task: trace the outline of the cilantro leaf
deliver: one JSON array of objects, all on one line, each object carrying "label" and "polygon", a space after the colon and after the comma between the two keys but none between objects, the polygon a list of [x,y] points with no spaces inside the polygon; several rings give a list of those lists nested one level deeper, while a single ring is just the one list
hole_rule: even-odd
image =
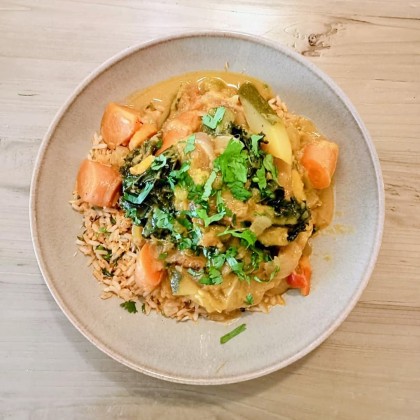
[{"label": "cilantro leaf", "polygon": [[221,284],[223,280],[220,270],[215,267],[210,267],[208,271],[208,275],[206,276],[200,277],[202,278],[198,281],[202,284],[210,285],[214,285]]},{"label": "cilantro leaf", "polygon": [[272,175],[273,179],[277,181],[278,173],[277,169],[274,164],[273,157],[271,154],[268,154],[264,157],[263,164],[267,171],[269,171]]},{"label": "cilantro leaf", "polygon": [[217,213],[211,216],[208,216],[207,211],[203,208],[196,210],[196,213],[198,217],[204,221],[205,227],[207,227],[212,223],[220,220],[224,217],[226,213],[223,210],[219,213]]},{"label": "cilantro leaf", "polygon": [[186,141],[186,145],[184,149],[185,154],[191,153],[191,152],[195,150],[195,142],[196,138],[194,134],[190,136],[189,136]]},{"label": "cilantro leaf", "polygon": [[212,185],[216,177],[216,172],[214,171],[212,171],[209,177],[204,185],[204,192],[201,198],[203,201],[207,201],[210,196],[212,192]]},{"label": "cilantro leaf", "polygon": [[248,293],[246,297],[245,302],[248,305],[253,305],[254,303],[254,299],[251,293]]},{"label": "cilantro leaf", "polygon": [[151,169],[155,171],[156,171],[162,168],[166,165],[167,159],[165,155],[161,154],[160,156],[156,157],[153,161],[151,165]]},{"label": "cilantro leaf", "polygon": [[214,167],[222,173],[222,179],[232,193],[234,197],[242,201],[249,199],[253,195],[245,187],[245,183],[247,182],[248,170],[248,154],[244,148],[244,144],[240,141],[234,138],[229,141],[228,145],[224,151],[214,162]]},{"label": "cilantro leaf", "polygon": [[172,231],[174,227],[173,223],[174,221],[172,216],[164,211],[158,208],[155,208],[152,220],[153,220],[153,224],[158,228],[165,229]]},{"label": "cilantro leaf", "polygon": [[133,301],[127,301],[122,303],[119,305],[130,313],[136,313],[138,312],[136,307],[136,303]]},{"label": "cilantro leaf", "polygon": [[218,236],[222,236],[225,235],[230,234],[235,237],[239,238],[245,241],[247,245],[247,247],[252,246],[254,245],[257,239],[256,235],[250,230],[248,229],[241,230],[237,230],[231,229],[232,230],[226,229],[225,231],[218,234]]},{"label": "cilantro leaf", "polygon": [[259,188],[261,191],[265,189],[267,185],[266,174],[266,172],[264,166],[261,166],[256,172],[254,177],[253,177],[252,181],[257,183]]},{"label": "cilantro leaf", "polygon": [[202,121],[204,125],[214,130],[219,125],[223,118],[226,110],[225,107],[218,107],[212,117],[210,114],[207,114],[202,117]]},{"label": "cilantro leaf", "polygon": [[265,137],[262,135],[257,135],[253,134],[252,136],[251,134],[251,149],[254,155],[258,157],[259,155],[260,157],[259,142]]},{"label": "cilantro leaf", "polygon": [[224,344],[230,340],[246,330],[246,324],[242,324],[230,332],[220,338],[220,343],[223,344]]}]

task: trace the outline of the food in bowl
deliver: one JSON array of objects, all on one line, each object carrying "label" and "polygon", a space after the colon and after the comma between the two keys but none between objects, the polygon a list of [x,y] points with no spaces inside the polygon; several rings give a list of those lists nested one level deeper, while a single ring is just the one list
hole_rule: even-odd
[{"label": "food in bowl", "polygon": [[225,72],[202,72],[179,76],[132,95],[123,102],[107,104],[102,120],[100,135],[95,135],[92,148],[80,167],[72,206],[83,215],[83,231],[76,240],[80,250],[88,257],[95,276],[105,287],[101,298],[118,296],[125,301],[122,305],[131,312],[137,312],[136,302],[140,302],[143,312],[158,311],[164,315],[179,320],[197,319],[199,315],[220,321],[237,316],[243,311],[268,311],[272,306],[283,303],[283,295],[289,288],[299,289],[303,296],[309,295],[311,283],[310,238],[331,222],[333,211],[333,178],[338,156],[338,146],[324,137],[308,119],[289,112],[285,104],[263,83],[245,75]]}]

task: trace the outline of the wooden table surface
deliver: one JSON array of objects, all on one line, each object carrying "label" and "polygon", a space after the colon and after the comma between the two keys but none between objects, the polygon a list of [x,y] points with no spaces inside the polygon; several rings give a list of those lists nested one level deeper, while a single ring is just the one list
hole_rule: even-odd
[{"label": "wooden table surface", "polygon": [[[0,0],[0,192],[0,418],[62,419],[67,418],[150,418],[259,419],[284,418],[397,419],[420,418],[420,29],[420,2],[400,0],[343,1],[325,0],[206,0],[150,1],[116,0]],[[382,165],[386,195],[386,220],[382,247],[374,273],[357,306],[337,331],[316,350],[300,361],[278,372],[256,380],[227,386],[197,387],[168,383],[134,372],[112,360],[94,347],[69,323],[50,295],[37,266],[29,231],[28,202],[31,175],[39,146],[49,124],[60,106],[80,81],[100,63],[126,47],[164,35],[197,29],[230,29],[260,35],[296,49],[327,73],[341,86],[356,106],[371,133]]]}]

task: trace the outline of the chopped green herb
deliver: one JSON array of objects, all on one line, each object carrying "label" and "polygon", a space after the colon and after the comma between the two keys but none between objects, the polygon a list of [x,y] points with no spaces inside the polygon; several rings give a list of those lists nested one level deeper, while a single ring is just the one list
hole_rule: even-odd
[{"label": "chopped green herb", "polygon": [[188,137],[186,141],[186,145],[184,149],[185,154],[191,153],[191,152],[195,150],[195,142],[196,138],[195,135],[192,135]]},{"label": "chopped green herb", "polygon": [[246,297],[245,302],[248,305],[253,305],[254,303],[254,299],[251,293],[248,293]]},{"label": "chopped green herb", "polygon": [[136,313],[138,312],[136,307],[136,303],[133,301],[127,301],[122,303],[119,305],[130,313]]},{"label": "chopped green herb", "polygon": [[210,285],[214,285],[221,284],[223,280],[220,270],[214,267],[210,267],[208,270],[208,275],[200,278],[199,282],[202,284]]},{"label": "chopped green herb", "polygon": [[230,332],[220,338],[220,343],[223,344],[224,344],[230,340],[246,330],[246,324],[242,324]]},{"label": "chopped green herb", "polygon": [[113,277],[113,274],[104,268],[101,270],[103,275],[106,277]]},{"label": "chopped green herb", "polygon": [[252,194],[245,187],[248,177],[248,155],[242,142],[234,138],[231,139],[223,153],[214,161],[214,167],[222,173],[222,179],[223,181],[231,191],[234,197],[242,201],[244,201],[250,198]]},{"label": "chopped green herb", "polygon": [[252,181],[257,183],[260,190],[264,190],[266,187],[267,186],[266,173],[264,166],[262,166],[256,171],[255,175],[252,180]]},{"label": "chopped green herb", "polygon": [[169,253],[160,253],[158,259],[161,260],[165,260],[167,258],[168,254]]},{"label": "chopped green herb", "polygon": [[100,233],[107,234],[109,233],[107,229],[107,228],[102,226],[102,228],[101,226],[98,230]]},{"label": "chopped green herb", "polygon": [[146,312],[146,306],[144,302],[141,307],[142,313],[145,314]]},{"label": "chopped green herb", "polygon": [[216,172],[214,171],[212,171],[209,177],[204,185],[204,192],[201,198],[203,201],[207,201],[210,196],[212,192],[212,185],[216,177]]},{"label": "chopped green herb", "polygon": [[197,216],[204,221],[206,227],[210,225],[212,223],[220,220],[225,216],[225,212],[223,211],[219,213],[217,213],[209,217],[206,210],[202,208],[203,209],[198,209],[196,212]]},{"label": "chopped green herb", "polygon": [[269,171],[272,175],[273,179],[277,181],[278,174],[277,169],[274,164],[273,157],[271,154],[268,154],[264,157],[263,164],[267,171]]},{"label": "chopped green herb", "polygon": [[218,236],[221,236],[229,234],[233,236],[241,239],[244,240],[248,247],[254,245],[257,239],[256,235],[250,230],[249,229],[239,230],[227,229],[221,233],[218,234]]},{"label": "chopped green herb", "polygon": [[214,130],[219,125],[222,120],[226,110],[225,107],[218,107],[212,117],[210,114],[207,114],[202,117],[202,121],[204,125]]},{"label": "chopped green herb", "polygon": [[254,155],[258,157],[259,155],[260,157],[259,142],[265,137],[262,135],[257,135],[253,134],[252,136],[251,134],[251,143],[252,147],[251,149]]},{"label": "chopped green herb", "polygon": [[166,165],[167,159],[165,155],[162,154],[160,155],[154,159],[151,165],[151,169],[155,171],[157,171],[164,167]]}]

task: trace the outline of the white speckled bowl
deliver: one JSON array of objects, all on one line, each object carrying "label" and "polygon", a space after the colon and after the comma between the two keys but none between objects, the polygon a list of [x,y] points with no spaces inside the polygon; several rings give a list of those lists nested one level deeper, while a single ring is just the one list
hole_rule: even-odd
[{"label": "white speckled bowl", "polygon": [[[380,245],[384,216],[383,187],[379,163],[370,137],[355,109],[340,89],[325,75],[298,54],[266,40],[238,34],[218,33],[200,33],[172,37],[150,42],[124,51],[101,66],[78,87],[56,116],[42,144],[34,173],[31,192],[31,226],[34,245],[40,268],[52,295],[71,322],[97,347],[118,361],[138,371],[166,380],[194,384],[219,384],[243,381],[275,371],[301,358],[325,340],[340,324],[353,308],[367,283],[373,269]],[[294,292],[286,294],[287,306],[274,308],[270,314],[247,314],[240,322],[246,322],[247,330],[225,345],[219,345],[219,338],[236,326],[206,321],[179,323],[155,314],[147,317],[139,313],[133,315],[121,309],[119,299],[100,300],[100,289],[82,255],[75,256],[75,239],[81,224],[81,218],[68,204],[79,164],[88,151],[93,132],[98,129],[106,102],[123,98],[132,92],[178,74],[198,70],[223,70],[227,61],[231,71],[245,72],[269,83],[293,111],[313,119],[321,131],[340,145],[340,157],[336,178],[336,217],[334,222],[345,226],[347,233],[339,235],[325,233],[314,240],[314,271],[312,292],[306,299]]]}]

